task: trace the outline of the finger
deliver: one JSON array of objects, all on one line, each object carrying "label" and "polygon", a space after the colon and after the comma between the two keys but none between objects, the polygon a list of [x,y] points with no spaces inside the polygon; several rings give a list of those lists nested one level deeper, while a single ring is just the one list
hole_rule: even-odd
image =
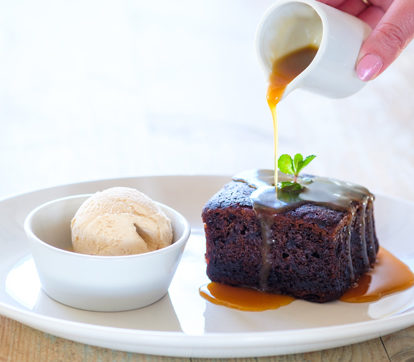
[{"label": "finger", "polygon": [[358,16],[361,12],[367,9],[367,5],[361,0],[349,0],[339,5],[338,9],[348,13],[352,15]]},{"label": "finger", "polygon": [[340,6],[341,5],[347,1],[348,0],[318,0],[319,2],[324,3],[331,6],[336,7]]},{"label": "finger", "polygon": [[370,0],[370,4],[371,3],[375,6],[377,6],[381,8],[385,11],[390,7],[394,0]]},{"label": "finger", "polygon": [[371,6],[365,10],[360,13],[358,17],[362,20],[366,22],[372,29],[376,29],[375,28],[386,12],[379,7],[375,6]]},{"label": "finger", "polygon": [[[396,58],[413,37],[414,33],[414,0],[394,0],[394,1],[361,47],[360,58],[356,68],[359,78],[365,81],[373,79],[386,69]],[[367,14],[361,14],[362,17],[369,21],[375,22],[378,15],[370,14],[376,7],[373,7],[366,10]]]}]

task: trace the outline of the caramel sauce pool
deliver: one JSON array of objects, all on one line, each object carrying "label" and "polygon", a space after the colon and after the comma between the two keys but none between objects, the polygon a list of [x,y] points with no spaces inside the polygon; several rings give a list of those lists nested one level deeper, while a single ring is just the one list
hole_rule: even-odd
[{"label": "caramel sauce pool", "polygon": [[356,285],[348,290],[340,299],[342,301],[352,303],[359,303],[375,301],[386,295],[407,289],[414,285],[414,275],[407,265],[401,261],[384,248],[380,247],[377,257],[376,263],[373,269],[362,275]]},{"label": "caramel sauce pool", "polygon": [[[385,249],[380,247],[377,257],[377,261],[373,269],[368,272],[361,277],[356,285],[348,290],[339,300],[349,303],[359,303],[370,302],[378,300],[384,296],[410,288],[414,285],[414,276],[409,267]],[[213,282],[201,287],[199,291],[201,296],[212,303],[246,311],[261,311],[275,309],[290,304],[295,298],[288,296],[262,292],[251,289],[230,286]]]},{"label": "caramel sauce pool", "polygon": [[294,301],[295,298],[288,296],[262,292],[248,288],[236,287],[218,283],[212,282],[201,287],[199,291],[201,296],[212,303],[229,307],[245,311],[262,311],[270,309],[276,309],[282,306],[289,304]]},{"label": "caramel sauce pool", "polygon": [[275,165],[274,180],[275,186],[277,186],[278,180],[277,166],[278,158],[278,126],[276,112],[276,107],[282,96],[287,85],[305,69],[311,63],[317,52],[318,48],[312,45],[310,45],[294,51],[278,59],[273,63],[272,72],[269,78],[269,84],[267,94],[267,101],[272,113],[274,133],[274,149]]}]

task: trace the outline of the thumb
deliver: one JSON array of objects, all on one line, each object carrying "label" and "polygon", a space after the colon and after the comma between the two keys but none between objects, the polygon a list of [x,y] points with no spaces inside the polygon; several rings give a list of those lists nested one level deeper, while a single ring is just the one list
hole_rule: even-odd
[{"label": "thumb", "polygon": [[[391,5],[382,18],[365,41],[360,50],[359,59],[356,69],[358,76],[361,80],[366,81],[373,79],[385,70],[397,57],[414,36],[414,0],[394,0]],[[369,11],[375,11],[375,7],[366,9],[366,14],[361,14],[361,18],[367,21],[370,15]]]}]

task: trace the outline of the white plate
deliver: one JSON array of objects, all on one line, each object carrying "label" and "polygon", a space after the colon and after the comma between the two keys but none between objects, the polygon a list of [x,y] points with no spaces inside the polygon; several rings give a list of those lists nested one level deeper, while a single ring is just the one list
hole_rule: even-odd
[{"label": "white plate", "polygon": [[[352,304],[336,302],[321,305],[298,300],[277,310],[261,312],[243,312],[214,305],[201,298],[197,288],[208,281],[205,275],[204,250],[204,239],[200,217],[202,206],[229,178],[224,176],[156,176],[98,181],[55,187],[10,198],[0,202],[0,313],[30,326],[52,334],[79,342],[126,351],[162,355],[194,357],[243,357],[273,355],[309,351],[334,347],[362,341],[381,336],[414,324],[414,312],[410,305],[414,299],[414,288],[392,295],[374,303]],[[136,187],[158,201],[168,204],[184,214],[190,221],[193,232],[168,294],[160,301],[144,309],[126,312],[110,313],[88,312],[71,308],[55,302],[42,292],[22,227],[23,221],[29,210],[41,203],[55,198],[69,195],[94,192],[112,186],[125,186]],[[375,206],[377,232],[381,244],[413,268],[414,264],[414,204],[378,195]]]}]

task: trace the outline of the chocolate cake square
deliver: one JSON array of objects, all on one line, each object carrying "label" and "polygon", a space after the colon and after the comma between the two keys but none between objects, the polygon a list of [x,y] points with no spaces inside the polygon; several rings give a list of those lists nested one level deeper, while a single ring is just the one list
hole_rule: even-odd
[{"label": "chocolate cake square", "polygon": [[360,200],[351,200],[346,208],[332,207],[328,204],[303,201],[276,213],[269,209],[259,212],[254,206],[252,193],[257,189],[245,182],[233,181],[226,185],[206,203],[202,213],[207,243],[206,248],[207,274],[212,281],[235,286],[242,286],[279,294],[284,294],[315,302],[326,302],[337,299],[364,273],[374,264],[379,245],[375,232],[373,209],[373,197],[365,197]]}]

